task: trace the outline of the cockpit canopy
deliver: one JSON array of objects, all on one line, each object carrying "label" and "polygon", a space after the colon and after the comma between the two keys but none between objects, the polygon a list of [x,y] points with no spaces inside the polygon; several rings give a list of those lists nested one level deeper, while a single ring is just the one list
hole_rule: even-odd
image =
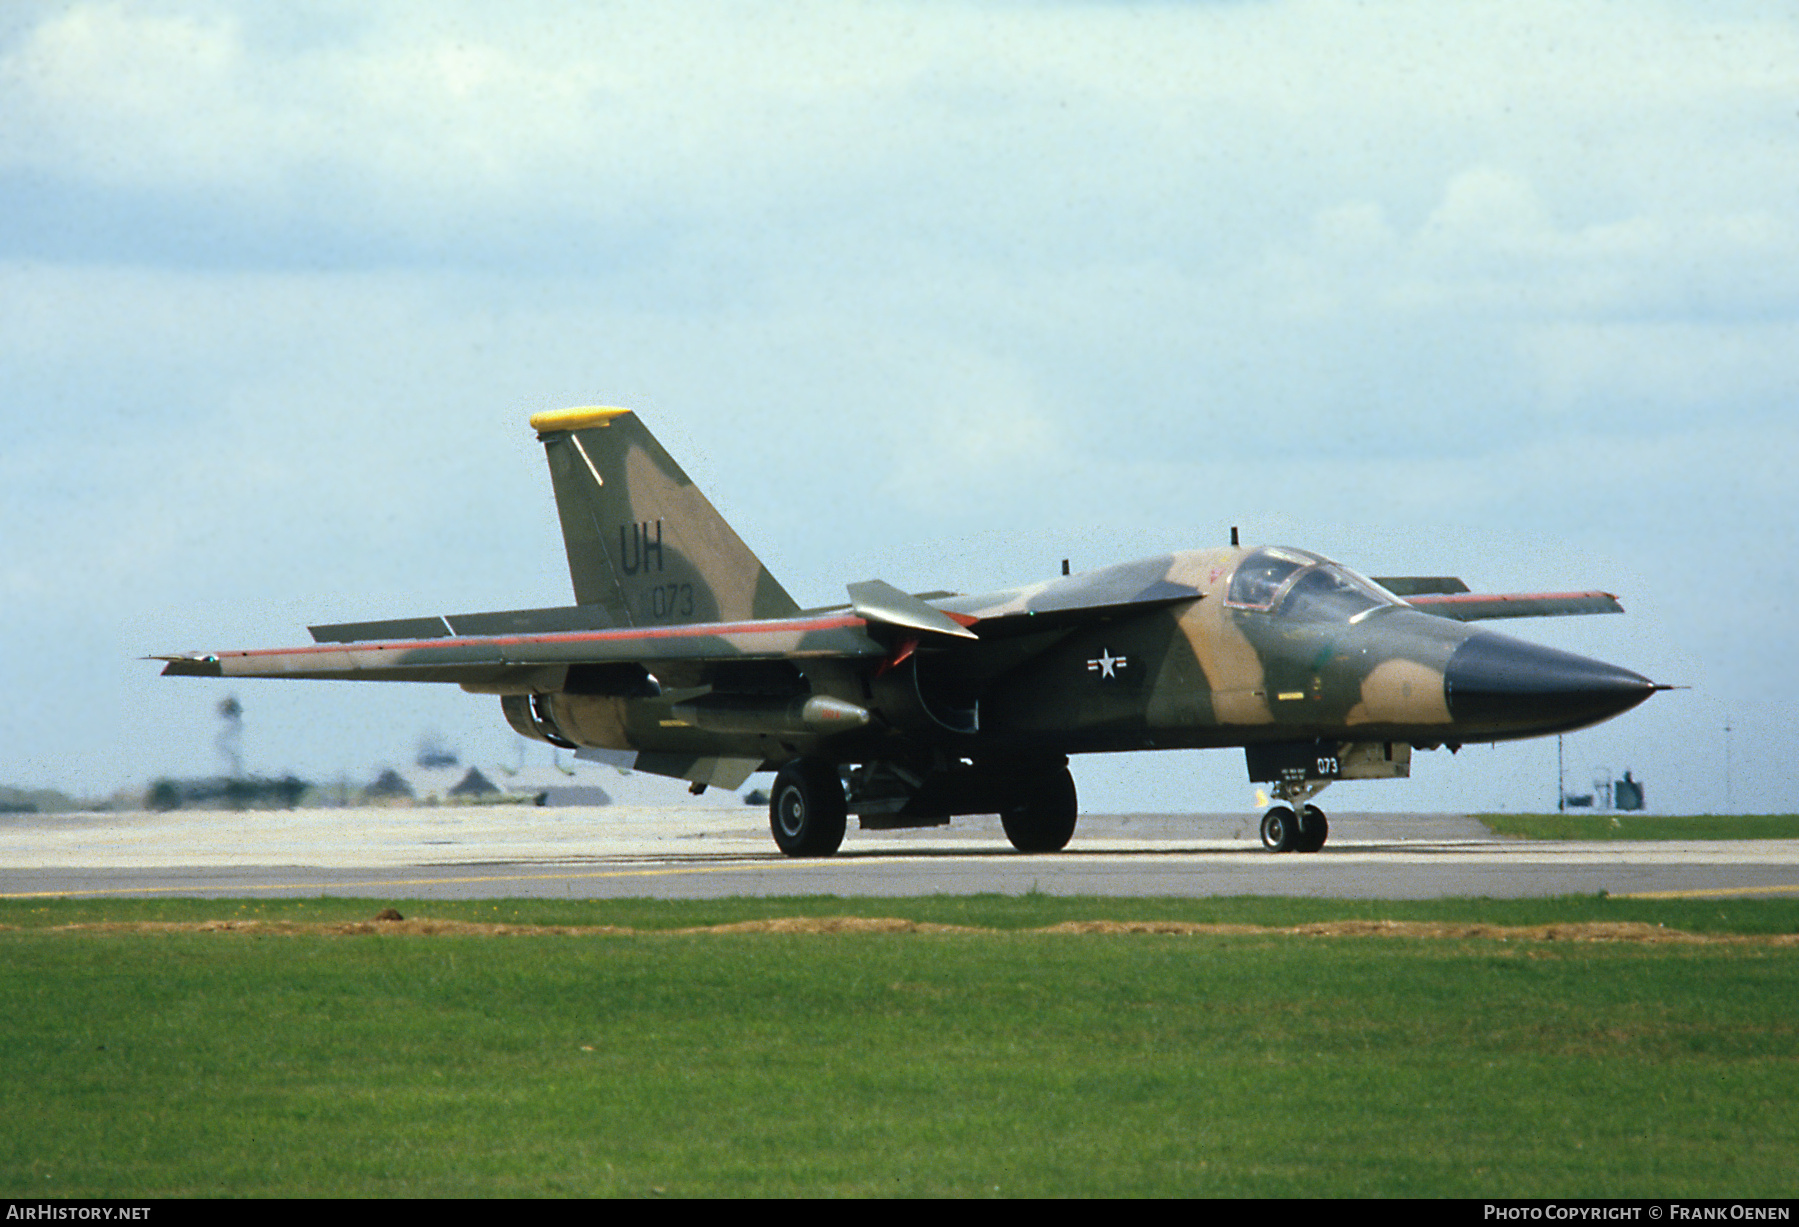
[{"label": "cockpit canopy", "polygon": [[1266,612],[1280,618],[1310,622],[1357,622],[1378,608],[1404,605],[1400,599],[1357,572],[1316,554],[1287,547],[1263,547],[1243,558],[1230,582],[1225,601],[1228,606]]}]

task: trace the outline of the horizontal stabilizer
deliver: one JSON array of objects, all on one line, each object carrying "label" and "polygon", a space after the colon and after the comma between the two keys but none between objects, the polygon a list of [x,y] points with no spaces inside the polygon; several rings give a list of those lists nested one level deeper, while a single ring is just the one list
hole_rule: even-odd
[{"label": "horizontal stabilizer", "polygon": [[442,617],[426,617],[312,626],[308,628],[315,643],[335,643],[388,640],[408,640],[445,637],[452,634]]},{"label": "horizontal stabilizer", "polygon": [[854,612],[865,621],[961,638],[976,639],[977,635],[948,614],[878,579],[847,585]]},{"label": "horizontal stabilizer", "polygon": [[1623,613],[1623,608],[1615,596],[1604,592],[1585,592],[1529,594],[1460,594],[1420,595],[1409,598],[1408,603],[1421,611],[1463,622],[1507,618]]},{"label": "horizontal stabilizer", "polygon": [[545,634],[575,631],[611,629],[615,624],[603,606],[596,604],[482,613],[447,615],[446,619],[454,634],[461,636],[492,636],[530,634]]}]

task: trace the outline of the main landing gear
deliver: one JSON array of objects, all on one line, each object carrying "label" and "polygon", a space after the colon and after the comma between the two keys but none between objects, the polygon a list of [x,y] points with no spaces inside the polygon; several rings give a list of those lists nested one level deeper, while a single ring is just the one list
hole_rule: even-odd
[{"label": "main landing gear", "polygon": [[1274,787],[1276,797],[1287,804],[1278,804],[1268,810],[1261,820],[1260,833],[1263,844],[1270,852],[1318,852],[1328,838],[1328,822],[1322,809],[1305,802],[1328,784],[1329,780],[1307,780],[1302,783],[1282,781]]},{"label": "main landing gear", "polygon": [[770,799],[770,823],[772,836],[782,852],[795,857],[823,857],[835,854],[845,837],[847,821],[847,800],[835,765],[815,759],[799,759],[783,767],[777,775]]},{"label": "main landing gear", "polygon": [[911,770],[892,763],[865,764],[848,773],[847,786],[839,764],[818,758],[797,758],[779,769],[772,789],[769,807],[771,833],[780,850],[792,857],[826,857],[836,852],[845,838],[848,812],[857,812],[865,829],[884,830],[945,825],[953,815],[998,813],[1008,840],[1022,853],[1058,852],[1069,843],[1079,818],[1076,788],[1064,757],[1037,756]]},{"label": "main landing gear", "polygon": [[1014,781],[1010,798],[1000,810],[1001,823],[1008,839],[1019,852],[1033,853],[1060,851],[1070,842],[1076,826],[1078,813],[1076,789],[1070,771],[1065,766],[1051,771],[1024,775]]}]

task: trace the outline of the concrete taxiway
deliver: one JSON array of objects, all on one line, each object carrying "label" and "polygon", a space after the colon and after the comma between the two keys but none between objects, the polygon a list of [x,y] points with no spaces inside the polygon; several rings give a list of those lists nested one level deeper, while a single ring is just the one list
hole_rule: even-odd
[{"label": "concrete taxiway", "polygon": [[825,860],[790,860],[773,849],[764,810],[750,807],[443,807],[75,815],[8,815],[0,820],[0,897],[354,896],[390,899],[556,897],[880,896],[1041,892],[1061,895],[1146,896],[1280,895],[1351,898],[1520,897],[1599,893],[1721,897],[1799,895],[1799,841],[1558,843],[1503,840],[1466,815],[1333,813],[1330,844],[1318,855],[1271,855],[1260,847],[1253,814],[1085,815],[1067,851],[1030,857],[1011,850],[994,818],[959,819],[949,827],[893,832],[851,832],[840,854]]}]

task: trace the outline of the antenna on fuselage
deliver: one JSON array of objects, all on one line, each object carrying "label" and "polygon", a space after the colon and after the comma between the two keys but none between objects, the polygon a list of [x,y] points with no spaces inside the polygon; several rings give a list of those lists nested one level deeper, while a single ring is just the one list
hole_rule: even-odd
[{"label": "antenna on fuselage", "polygon": [[1230,544],[1234,547],[1239,546],[1239,530],[1237,526],[1232,526],[1230,532]]}]

